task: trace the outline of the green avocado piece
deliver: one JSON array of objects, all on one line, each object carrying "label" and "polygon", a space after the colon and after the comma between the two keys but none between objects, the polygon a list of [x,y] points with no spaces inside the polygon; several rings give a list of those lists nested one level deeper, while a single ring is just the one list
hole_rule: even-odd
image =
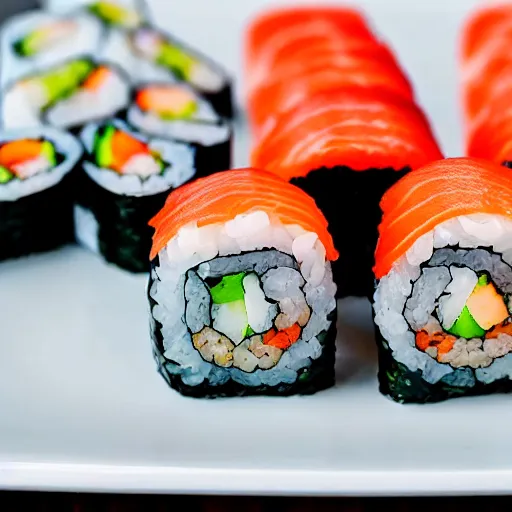
[{"label": "green avocado piece", "polygon": [[40,81],[45,88],[47,93],[47,99],[46,106],[64,98],[72,94],[95,68],[94,64],[90,61],[82,59],[70,62],[46,74],[40,75]]},{"label": "green avocado piece", "polygon": [[246,274],[245,272],[241,272],[241,273],[233,275],[224,276],[219,284],[210,289],[211,296],[214,303],[217,304],[227,303],[242,300],[244,300],[244,292],[242,282]]},{"label": "green avocado piece", "polygon": [[14,178],[14,174],[5,167],[1,166],[0,167],[0,184],[4,184],[10,181]]},{"label": "green avocado piece", "polygon": [[50,141],[44,141],[42,144],[42,153],[46,158],[50,167],[55,167],[57,164],[57,158],[55,149],[53,145]]},{"label": "green avocado piece", "polygon": [[462,311],[459,317],[450,329],[447,330],[447,332],[455,336],[464,338],[468,339],[480,337],[484,335],[486,331],[480,327],[471,314],[466,305]]},{"label": "green avocado piece", "polygon": [[255,334],[255,332],[251,327],[252,326],[248,325],[245,336],[246,337],[253,336],[251,335]]},{"label": "green avocado piece", "polygon": [[104,168],[109,168],[112,164],[114,158],[112,150],[112,139],[117,129],[111,125],[107,125],[102,133],[96,133],[94,144],[94,152],[97,166]]},{"label": "green avocado piece", "polygon": [[180,48],[169,43],[164,43],[161,47],[160,52],[156,59],[156,63],[169,69],[178,79],[185,80],[189,79],[192,68],[196,64],[196,60]]},{"label": "green avocado piece", "polygon": [[13,45],[14,52],[21,57],[31,57],[37,53],[37,42],[36,33],[32,33],[15,42]]}]

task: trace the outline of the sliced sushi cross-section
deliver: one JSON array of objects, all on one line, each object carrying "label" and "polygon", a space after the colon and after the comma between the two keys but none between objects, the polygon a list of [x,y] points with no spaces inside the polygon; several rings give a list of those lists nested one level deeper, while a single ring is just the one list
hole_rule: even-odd
[{"label": "sliced sushi cross-section", "polygon": [[266,172],[253,169],[227,171],[197,180],[171,193],[164,207],[150,222],[155,229],[151,258],[152,269],[148,291],[150,305],[154,355],[161,373],[169,384],[183,394],[196,397],[213,397],[258,394],[283,395],[312,393],[333,385],[336,291],[330,264],[337,256],[325,220],[312,199],[299,189]]},{"label": "sliced sushi cross-section", "polygon": [[[406,176],[386,192],[381,203],[384,212],[376,254],[375,274],[378,281],[373,304],[380,356],[379,379],[382,392],[399,402],[430,402],[460,396],[512,390],[512,176],[507,168],[481,160],[458,158],[434,162]],[[488,190],[493,190],[493,202],[488,201]]]}]

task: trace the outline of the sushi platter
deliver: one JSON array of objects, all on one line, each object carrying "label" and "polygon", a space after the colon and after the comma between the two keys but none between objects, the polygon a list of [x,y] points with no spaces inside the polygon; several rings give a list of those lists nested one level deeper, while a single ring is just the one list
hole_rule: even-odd
[{"label": "sushi platter", "polygon": [[[14,17],[1,31],[0,239],[0,489],[143,493],[350,496],[505,494],[512,493],[512,451],[505,435],[512,418],[512,366],[512,157],[507,142],[489,136],[509,121],[499,73],[479,80],[484,61],[501,61],[493,30],[510,39],[512,7],[504,8],[485,31],[466,20],[484,1],[427,2],[360,0],[355,11],[336,1],[300,8],[301,1],[243,0],[170,2],[166,0],[103,2],[47,0],[44,10]],[[311,48],[321,49],[325,61],[313,62]],[[370,126],[362,143],[354,126]],[[289,94],[289,75],[295,76],[294,95]],[[458,51],[465,34],[462,64]],[[354,145],[339,142],[353,136]]]}]

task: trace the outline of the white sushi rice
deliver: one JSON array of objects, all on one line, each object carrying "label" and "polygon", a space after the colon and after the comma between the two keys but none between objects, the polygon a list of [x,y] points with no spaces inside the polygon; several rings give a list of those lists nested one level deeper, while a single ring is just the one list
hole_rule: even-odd
[{"label": "white sushi rice", "polygon": [[[61,62],[83,54],[95,54],[100,44],[103,32],[102,25],[95,17],[83,11],[67,14],[56,14],[41,10],[34,10],[14,16],[4,25],[0,38],[0,82],[2,87],[25,76],[33,75]],[[61,21],[69,21],[77,25],[70,36],[32,57],[20,57],[13,49],[13,44],[35,30],[52,23]]]},{"label": "white sushi rice", "polygon": [[[512,220],[502,216],[483,214],[476,214],[449,219],[418,239],[405,255],[395,262],[390,272],[379,281],[374,297],[375,321],[392,352],[393,358],[413,371],[420,370],[425,381],[434,384],[441,380],[462,385],[471,385],[475,378],[487,384],[503,377],[512,378],[512,352],[494,360],[486,356],[494,350],[495,340],[486,340],[485,354],[480,347],[482,340],[474,340],[475,347],[462,346],[460,339],[452,352],[466,350],[460,353],[468,366],[475,368],[473,377],[470,368],[459,368],[462,364],[447,360],[442,363],[416,347],[415,336],[409,325],[415,328],[425,325],[429,312],[433,310],[436,301],[443,291],[450,293],[449,283],[456,279],[463,286],[456,291],[464,296],[456,298],[457,305],[451,300],[452,311],[445,311],[450,317],[447,323],[451,322],[461,306],[474,279],[468,275],[462,275],[460,265],[455,259],[450,267],[451,275],[444,276],[447,267],[427,267],[422,270],[421,265],[430,260],[432,265],[443,263],[445,256],[440,249],[458,246],[465,255],[464,249],[474,249],[473,259],[474,267],[485,268],[483,257],[488,259],[497,286],[506,293],[512,292],[512,282],[506,274],[512,265]],[[484,251],[479,256],[478,247],[486,247],[495,254]],[[474,349],[475,358],[479,353],[480,360],[471,360],[471,353]],[[428,278],[428,272],[437,278]],[[410,297],[414,287],[414,297]]]},{"label": "white sushi rice", "polygon": [[[170,373],[180,375],[184,383],[191,386],[200,385],[206,378],[210,385],[220,385],[231,379],[245,386],[273,385],[296,382],[299,371],[310,366],[322,353],[322,346],[316,337],[322,332],[329,329],[330,323],[326,318],[335,308],[336,286],[333,281],[330,263],[325,258],[325,249],[316,235],[305,231],[298,225],[284,225],[263,211],[249,211],[224,224],[220,223],[199,227],[193,224],[183,227],[159,254],[159,264],[152,271],[152,284],[148,293],[157,303],[152,310],[153,318],[162,324],[162,331],[165,361],[161,360]],[[261,344],[254,353],[249,351],[249,340],[245,341],[234,349],[233,367],[223,367],[204,359],[199,350],[194,347],[188,326],[199,330],[203,324],[199,319],[208,314],[198,306],[204,303],[206,295],[200,299],[206,292],[198,289],[198,300],[189,302],[188,308],[195,303],[196,313],[188,311],[184,290],[188,271],[199,265],[199,276],[208,273],[218,258],[226,256],[226,274],[236,273],[237,255],[253,254],[255,268],[261,266],[264,273],[271,263],[266,260],[266,253],[254,252],[266,249],[275,249],[283,253],[278,269],[263,282],[264,291],[279,296],[291,283],[289,269],[283,265],[285,258],[300,271],[303,287],[299,292],[311,312],[299,339],[285,352]],[[250,315],[257,315],[260,325],[267,325],[262,311],[250,310]],[[290,288],[290,301],[298,294]],[[311,273],[311,269],[321,267],[324,271]],[[223,360],[226,354],[217,353],[218,361]],[[302,250],[306,241],[310,251]],[[258,366],[258,359],[254,354],[263,355]],[[257,351],[267,349],[268,355]],[[278,313],[275,309],[269,315]]]},{"label": "white sushi rice", "polygon": [[48,110],[45,117],[46,122],[54,126],[67,128],[87,122],[89,120],[104,118],[114,115],[128,105],[130,98],[130,86],[115,68],[110,67],[111,73],[106,82],[102,84],[99,91],[91,91],[84,89],[78,89],[76,93],[69,97],[59,102]]},{"label": "white sushi rice", "polygon": [[201,99],[199,111],[195,117],[189,120],[164,120],[154,114],[145,112],[139,109],[137,105],[130,106],[127,118],[129,123],[137,128],[146,132],[157,136],[173,138],[187,142],[199,143],[205,146],[211,146],[229,140],[231,134],[231,130],[229,124],[220,120],[208,103]]},{"label": "white sushi rice", "polygon": [[[163,174],[154,174],[143,178],[139,175],[133,174],[120,174],[109,169],[100,168],[88,161],[84,161],[84,170],[90,178],[103,188],[117,194],[135,196],[144,196],[157,194],[178,187],[193,178],[195,173],[194,158],[194,150],[185,144],[157,138],[148,138],[130,128],[127,124],[115,118],[111,123],[119,129],[129,133],[136,138],[148,144],[150,148],[157,151],[165,163],[172,164],[166,168]],[[89,154],[93,151],[94,139],[96,133],[101,125],[96,123],[92,123],[85,127],[81,134],[81,140]]]},{"label": "white sushi rice", "polygon": [[74,206],[74,230],[76,239],[79,244],[94,253],[98,254],[100,253],[99,244],[99,224],[95,216],[90,210],[80,205],[76,204]]},{"label": "white sushi rice", "polygon": [[15,201],[23,197],[40,192],[56,185],[74,168],[80,159],[82,154],[82,148],[80,144],[72,135],[54,128],[48,127],[42,127],[23,130],[0,133],[0,144],[10,141],[24,138],[35,139],[43,138],[51,142],[54,146],[56,151],[65,157],[61,164],[46,172],[40,172],[25,180],[14,179],[4,184],[0,184],[0,201]]}]

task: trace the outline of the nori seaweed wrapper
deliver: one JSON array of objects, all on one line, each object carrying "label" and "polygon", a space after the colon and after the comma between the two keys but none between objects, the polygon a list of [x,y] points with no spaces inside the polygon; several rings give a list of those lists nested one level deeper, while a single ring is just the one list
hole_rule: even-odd
[{"label": "nori seaweed wrapper", "polygon": [[187,144],[195,149],[194,165],[196,169],[196,173],[195,177],[207,176],[215,172],[224,171],[231,168],[232,156],[232,139],[233,133],[230,129],[230,137],[226,140],[210,146],[202,145],[198,143],[185,143]]},{"label": "nori seaweed wrapper", "polygon": [[101,187],[88,176],[85,172],[81,172],[78,178],[76,197],[76,204],[91,211],[98,224],[98,248],[105,260],[131,272],[149,272],[149,256],[153,231],[148,222],[163,206],[170,191],[139,197],[116,194]]},{"label": "nori seaweed wrapper", "polygon": [[[257,386],[246,386],[231,380],[222,385],[210,385],[206,379],[200,385],[192,386],[183,383],[181,376],[170,373],[165,366],[167,360],[164,355],[163,337],[161,331],[162,325],[150,314],[150,329],[153,353],[159,372],[171,388],[186,396],[194,398],[213,398],[257,395],[276,396],[309,395],[333,386],[335,382],[335,375],[334,371],[335,359],[336,320],[337,312],[335,308],[326,318],[331,322],[329,329],[316,336],[323,347],[322,353],[318,359],[312,361],[311,366],[300,371],[297,380],[290,384],[284,383],[274,386],[263,385]],[[151,271],[147,292],[151,313],[157,302],[149,295],[154,279]],[[158,256],[151,263],[152,270],[159,265]]]},{"label": "nori seaweed wrapper", "polygon": [[73,172],[68,174],[57,184],[40,192],[23,197],[15,201],[0,201],[0,260],[4,260],[52,250],[73,242],[73,204],[74,176]]},{"label": "nori seaweed wrapper", "polygon": [[334,278],[338,288],[338,297],[355,296],[371,297],[374,289],[374,278],[373,274],[374,254],[378,238],[378,228],[382,215],[379,204],[385,191],[407,173],[410,169],[395,170],[391,168],[356,171],[344,166],[331,168],[322,168],[312,171],[306,177],[294,178],[290,181],[301,188],[313,197],[329,223],[329,230],[333,237],[335,245],[339,251],[339,259],[332,264]]}]

